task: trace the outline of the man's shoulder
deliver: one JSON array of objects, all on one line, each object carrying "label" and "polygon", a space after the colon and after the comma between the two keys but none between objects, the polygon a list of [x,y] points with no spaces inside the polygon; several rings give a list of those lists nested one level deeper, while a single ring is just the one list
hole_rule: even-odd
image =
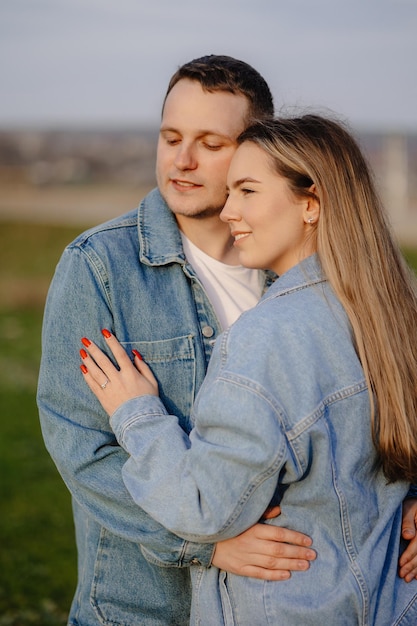
[{"label": "man's shoulder", "polygon": [[157,219],[157,213],[161,211],[166,212],[165,205],[158,189],[153,189],[142,199],[137,207],[123,214],[99,224],[86,230],[79,235],[69,244],[68,248],[75,247],[81,248],[91,246],[99,245],[110,240],[115,244],[117,240],[122,241],[125,239],[133,238],[136,243],[138,239],[138,229],[142,228],[145,214],[155,216],[151,219]]},{"label": "man's shoulder", "polygon": [[110,236],[116,236],[117,232],[121,236],[128,231],[132,229],[137,229],[138,219],[138,208],[135,209],[90,228],[84,231],[75,238],[68,247],[82,247],[96,241],[97,242]]}]

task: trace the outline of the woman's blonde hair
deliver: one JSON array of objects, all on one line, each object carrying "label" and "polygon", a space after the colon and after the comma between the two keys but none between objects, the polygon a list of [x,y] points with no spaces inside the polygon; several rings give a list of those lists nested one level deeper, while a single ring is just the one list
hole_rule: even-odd
[{"label": "woman's blonde hair", "polygon": [[321,116],[308,114],[298,118],[278,119],[255,124],[242,133],[238,142],[253,141],[270,156],[274,169],[287,180],[294,194],[299,197],[316,197],[320,204],[320,216],[316,226],[317,250],[324,272],[346,311],[353,329],[356,347],[370,390],[372,432],[384,473],[389,481],[404,480],[417,483],[417,299],[414,278],[392,236],[385,213],[375,188],[370,169],[356,141],[341,123]]}]

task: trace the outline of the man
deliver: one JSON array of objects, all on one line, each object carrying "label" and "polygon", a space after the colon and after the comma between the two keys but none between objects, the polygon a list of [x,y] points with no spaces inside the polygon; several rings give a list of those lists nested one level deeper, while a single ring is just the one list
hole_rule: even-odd
[{"label": "man", "polygon": [[144,199],[138,209],[83,234],[64,251],[49,292],[43,330],[43,350],[38,395],[38,401],[45,443],[72,495],[78,554],[78,583],[68,623],[74,626],[113,625],[176,625],[188,623],[190,600],[189,568],[195,564],[214,565],[228,571],[256,577],[282,579],[289,575],[285,570],[304,570],[314,555],[307,538],[287,530],[260,523],[236,539],[213,545],[192,544],[171,534],[135,506],[122,482],[121,469],[127,459],[109,428],[107,416],[81,379],[78,367],[79,339],[86,334],[100,343],[100,329],[110,328],[129,351],[137,348],[157,376],[163,401],[180,418],[184,430],[190,431],[190,407],[204,377],[214,341],[223,328],[231,323],[243,310],[255,304],[271,277],[239,267],[228,227],[217,218],[226,198],[226,174],[239,134],[253,118],[264,118],[273,115],[272,97],[265,81],[250,65],[228,57],[212,55],[186,63],[172,76],[164,103],[157,155],[157,188]]}]

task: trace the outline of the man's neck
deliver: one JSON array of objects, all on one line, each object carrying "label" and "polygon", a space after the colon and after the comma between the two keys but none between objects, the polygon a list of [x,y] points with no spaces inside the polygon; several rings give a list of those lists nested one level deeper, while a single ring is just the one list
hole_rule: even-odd
[{"label": "man's neck", "polygon": [[205,218],[192,218],[180,215],[176,215],[178,225],[183,234],[196,246],[206,254],[211,257],[219,261],[229,265],[240,265],[237,252],[233,245],[234,240],[231,236],[229,226],[219,220],[218,216],[213,216]]}]

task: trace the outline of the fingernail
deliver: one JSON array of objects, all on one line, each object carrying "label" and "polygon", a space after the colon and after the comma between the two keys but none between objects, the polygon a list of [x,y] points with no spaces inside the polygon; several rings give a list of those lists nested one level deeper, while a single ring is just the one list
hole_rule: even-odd
[{"label": "fingernail", "polygon": [[88,356],[87,352],[83,349],[80,350],[80,355],[82,359],[88,358],[86,357]]},{"label": "fingernail", "polygon": [[102,329],[102,331],[101,331],[104,337],[107,338],[111,337],[111,335],[110,331],[106,329]]},{"label": "fingernail", "polygon": [[89,347],[91,345],[91,341],[88,338],[84,337],[81,339],[81,343],[82,342],[84,346]]},{"label": "fingernail", "polygon": [[88,372],[87,368],[83,363],[82,365],[81,363],[80,368],[83,374],[86,374]]},{"label": "fingernail", "polygon": [[143,360],[143,358],[139,352],[136,349],[132,349],[132,353],[140,360]]}]

